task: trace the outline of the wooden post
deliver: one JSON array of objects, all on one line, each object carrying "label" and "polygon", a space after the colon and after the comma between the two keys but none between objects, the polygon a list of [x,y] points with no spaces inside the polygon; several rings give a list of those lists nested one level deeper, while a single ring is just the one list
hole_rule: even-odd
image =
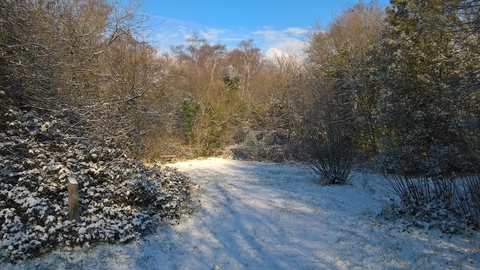
[{"label": "wooden post", "polygon": [[78,184],[77,180],[73,177],[68,177],[68,203],[69,211],[68,216],[69,220],[73,220],[74,219],[78,221],[80,220],[79,215],[79,209],[78,188]]}]

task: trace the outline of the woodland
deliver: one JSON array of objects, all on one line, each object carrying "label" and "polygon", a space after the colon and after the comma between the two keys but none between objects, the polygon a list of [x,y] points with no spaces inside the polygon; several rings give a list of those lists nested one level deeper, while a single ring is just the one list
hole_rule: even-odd
[{"label": "woodland", "polygon": [[[75,245],[93,242],[126,242],[141,235],[160,220],[174,219],[189,209],[190,191],[196,187],[188,178],[171,168],[144,165],[174,154],[177,159],[223,156],[241,160],[273,162],[293,161],[304,164],[317,175],[316,182],[321,185],[346,185],[352,171],[365,167],[380,173],[402,203],[391,215],[415,215],[434,208],[451,213],[463,225],[480,230],[480,2],[476,0],[392,0],[386,8],[375,2],[362,2],[346,7],[326,26],[313,22],[307,36],[303,57],[288,52],[268,59],[252,40],[241,41],[234,49],[222,44],[213,44],[193,33],[187,44],[172,46],[169,52],[160,52],[150,40],[148,20],[139,1],[89,0],[31,1],[1,0],[0,5],[0,225],[1,257],[14,260],[31,257],[61,245]],[[67,177],[76,177],[82,189],[82,221],[68,221],[64,213]]]}]

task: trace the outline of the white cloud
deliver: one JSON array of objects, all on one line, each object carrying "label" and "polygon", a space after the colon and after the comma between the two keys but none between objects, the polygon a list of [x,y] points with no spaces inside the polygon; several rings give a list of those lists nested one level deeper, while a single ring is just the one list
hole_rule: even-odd
[{"label": "white cloud", "polygon": [[202,30],[200,31],[200,35],[204,38],[210,41],[217,40],[219,35],[224,33],[226,32],[225,30],[215,29],[209,29],[206,31]]},{"label": "white cloud", "polygon": [[222,38],[223,41],[229,41],[240,42],[246,40],[243,38]]},{"label": "white cloud", "polygon": [[283,40],[277,43],[270,45],[266,51],[266,56],[269,58],[273,58],[277,56],[283,56],[289,54],[294,54],[299,57],[303,57],[304,53],[303,50],[305,47],[305,42],[298,39],[294,39],[293,38],[289,39]]},{"label": "white cloud", "polygon": [[279,39],[283,39],[300,36],[307,34],[308,30],[300,28],[292,27],[286,29],[278,31],[267,28],[264,28],[264,30],[260,30],[253,32],[254,35],[261,36],[267,41],[275,41]]},{"label": "white cloud", "polygon": [[303,49],[306,43],[302,39],[308,30],[300,28],[293,27],[278,31],[267,28],[266,29],[253,32],[253,34],[259,37],[255,40],[257,44],[264,44],[260,46],[265,52],[266,56],[270,58],[276,56],[274,55],[294,54],[300,57],[303,56]]},{"label": "white cloud", "polygon": [[198,33],[199,36],[206,39],[210,43],[220,42],[230,48],[236,47],[240,41],[253,39],[255,43],[263,52],[269,56],[281,53],[293,53],[301,57],[303,54],[304,43],[303,39],[309,30],[297,27],[290,27],[279,30],[269,27],[264,27],[255,31],[249,31],[245,28],[240,28],[235,30],[231,29],[218,29],[196,24],[191,22],[165,18],[164,22],[159,25],[157,36],[157,43],[162,50],[167,50],[172,46],[188,43],[186,41],[191,37],[193,33]]},{"label": "white cloud", "polygon": [[283,56],[286,54],[285,52],[275,47],[270,47],[266,52],[266,54],[267,58],[272,59]]},{"label": "white cloud", "polygon": [[281,32],[273,30],[261,30],[253,32],[254,35],[263,36],[263,38],[267,41],[273,41],[277,40],[281,35]]},{"label": "white cloud", "polygon": [[286,28],[288,29],[284,30],[285,33],[289,33],[293,35],[300,36],[298,35],[303,35],[307,34],[308,30],[307,29],[292,27],[290,28]]}]

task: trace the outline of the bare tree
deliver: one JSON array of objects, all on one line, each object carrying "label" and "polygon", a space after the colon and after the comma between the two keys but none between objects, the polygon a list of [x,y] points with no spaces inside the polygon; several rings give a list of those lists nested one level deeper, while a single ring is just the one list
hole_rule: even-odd
[{"label": "bare tree", "polygon": [[324,29],[319,23],[315,24],[313,30],[309,33],[308,44],[306,50],[308,67],[312,75],[318,78],[326,78],[335,84],[334,91],[340,92],[336,95],[342,96],[343,102],[338,105],[344,106],[344,113],[350,113],[348,119],[356,122],[357,134],[351,134],[368,156],[373,159],[377,151],[377,147],[379,130],[376,121],[377,110],[376,106],[378,88],[370,75],[371,65],[369,61],[371,48],[381,40],[381,35],[384,24],[385,13],[380,5],[376,2],[358,3],[344,10]]},{"label": "bare tree", "polygon": [[0,2],[1,22],[0,46],[2,61],[0,65],[0,75],[9,99],[24,103],[48,111],[56,105],[67,107],[81,116],[75,125],[90,127],[103,142],[123,140],[129,141],[133,140],[133,134],[140,134],[138,122],[141,110],[140,101],[148,91],[152,91],[161,80],[155,60],[155,50],[145,42],[141,42],[142,33],[146,28],[147,17],[139,13],[140,3],[136,1],[117,3],[106,0],[64,0],[60,1],[4,1]]},{"label": "bare tree", "polygon": [[238,47],[229,52],[229,61],[236,74],[239,74],[241,82],[240,83],[240,89],[242,94],[246,99],[250,94],[250,83],[261,67],[262,63],[262,55],[260,49],[255,46],[255,45],[252,39],[247,41],[241,41],[238,46]]}]

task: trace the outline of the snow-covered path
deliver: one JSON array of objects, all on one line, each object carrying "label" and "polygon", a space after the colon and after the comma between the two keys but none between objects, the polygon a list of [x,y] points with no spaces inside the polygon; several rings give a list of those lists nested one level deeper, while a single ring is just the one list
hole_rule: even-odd
[{"label": "snow-covered path", "polygon": [[189,173],[194,181],[202,187],[200,199],[202,207],[194,219],[189,219],[176,228],[182,246],[189,255],[182,265],[195,268],[200,267],[215,266],[220,269],[241,268],[291,269],[314,268],[351,268],[356,265],[365,266],[362,262],[350,262],[353,256],[357,259],[359,253],[366,253],[365,246],[354,246],[358,241],[349,244],[348,239],[355,235],[365,234],[366,227],[361,226],[359,220],[370,218],[373,213],[370,209],[379,207],[379,203],[370,197],[364,195],[360,204],[354,187],[326,187],[321,193],[319,187],[309,182],[310,174],[302,168],[272,164],[250,163],[241,163],[223,160],[208,160],[194,164],[179,164],[180,170]]},{"label": "snow-covered path", "polygon": [[404,229],[400,223],[395,225],[376,217],[381,210],[386,191],[372,181],[376,175],[356,174],[352,186],[321,187],[310,182],[311,175],[304,169],[298,166],[233,161],[220,159],[209,159],[199,161],[183,162],[172,165],[187,173],[200,188],[194,198],[198,203],[193,213],[182,218],[177,225],[159,227],[156,233],[134,243],[126,245],[103,245],[71,251],[58,251],[48,256],[18,265],[22,269],[34,266],[38,269],[49,269],[53,266],[62,269],[450,269],[480,269],[480,235],[476,232],[470,235],[448,237],[435,230]]}]

